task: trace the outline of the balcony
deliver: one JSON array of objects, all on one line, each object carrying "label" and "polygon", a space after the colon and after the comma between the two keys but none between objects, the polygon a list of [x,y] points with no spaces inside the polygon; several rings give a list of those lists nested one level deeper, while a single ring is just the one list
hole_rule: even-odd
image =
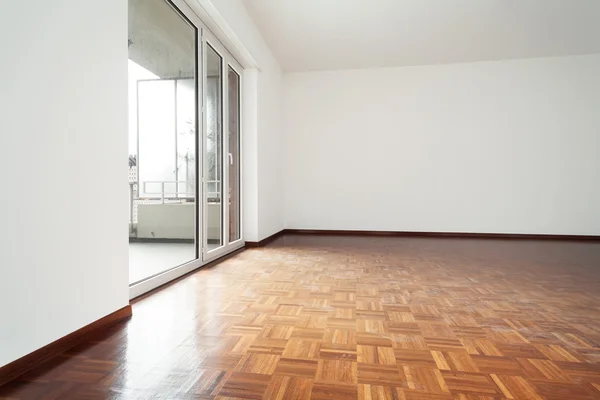
[{"label": "balcony", "polygon": [[[129,280],[131,284],[169,269],[196,259],[196,220],[197,204],[195,200],[196,192],[196,181],[138,181],[137,166],[131,166],[129,173]],[[208,250],[218,247],[221,241],[221,196],[217,189],[221,186],[219,181],[209,181],[206,186],[209,190],[207,194],[206,215],[207,224],[206,233]]]}]

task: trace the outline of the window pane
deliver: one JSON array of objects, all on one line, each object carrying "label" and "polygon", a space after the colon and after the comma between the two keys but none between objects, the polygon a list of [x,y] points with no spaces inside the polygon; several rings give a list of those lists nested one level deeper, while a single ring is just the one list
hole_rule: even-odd
[{"label": "window pane", "polygon": [[240,105],[240,77],[230,66],[228,69],[228,99],[229,135],[229,153],[228,157],[229,169],[229,241],[232,242],[241,238],[240,225],[240,131],[239,127]]},{"label": "window pane", "polygon": [[208,44],[207,49],[207,85],[206,89],[207,105],[206,109],[207,115],[207,132],[206,155],[207,177],[206,182],[207,202],[206,206],[207,222],[207,247],[209,251],[223,245],[222,224],[223,219],[222,198],[222,189],[223,175],[222,162],[223,158],[222,139],[222,57]]}]

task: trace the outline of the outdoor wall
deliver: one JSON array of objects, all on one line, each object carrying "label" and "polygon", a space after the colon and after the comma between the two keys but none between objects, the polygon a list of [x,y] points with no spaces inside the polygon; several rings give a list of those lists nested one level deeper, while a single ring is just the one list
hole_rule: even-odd
[{"label": "outdoor wall", "polygon": [[2,222],[0,226],[0,367],[92,322],[128,304],[127,175],[127,2],[122,0],[85,1],[67,0],[56,2],[34,0],[26,2],[13,1],[0,15],[0,46],[2,50],[0,104],[0,169]]},{"label": "outdoor wall", "polygon": [[257,119],[249,126],[247,120],[242,127],[243,155],[243,171],[244,233],[246,241],[258,241],[283,229],[284,212],[283,201],[282,138],[281,119],[282,73],[280,67],[262,38],[252,19],[248,14],[241,0],[211,0],[215,7],[258,64],[258,71],[250,71],[244,74],[243,93],[245,97],[243,113],[255,113]]},{"label": "outdoor wall", "polygon": [[600,235],[600,185],[597,178],[600,168],[600,54],[593,55],[430,66],[286,74],[284,78],[285,186],[286,228],[410,231]]}]

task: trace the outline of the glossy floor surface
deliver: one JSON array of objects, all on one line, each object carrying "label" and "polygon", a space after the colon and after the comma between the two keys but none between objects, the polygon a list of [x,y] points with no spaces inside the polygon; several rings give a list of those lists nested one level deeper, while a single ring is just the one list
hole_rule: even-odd
[{"label": "glossy floor surface", "polygon": [[216,266],[198,272],[134,304],[133,319],[100,336],[95,337],[0,389],[0,398],[31,399],[376,399],[430,400],[471,399],[533,399],[562,400],[600,399],[600,243],[308,236],[284,236],[265,249],[248,250]]}]

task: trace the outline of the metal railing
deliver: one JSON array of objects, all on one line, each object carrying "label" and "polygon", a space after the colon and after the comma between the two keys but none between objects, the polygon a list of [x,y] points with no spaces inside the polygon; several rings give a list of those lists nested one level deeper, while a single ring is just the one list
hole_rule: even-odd
[{"label": "metal railing", "polygon": [[[139,182],[130,181],[129,186],[129,214],[130,232],[133,232],[136,218],[135,218],[137,207],[140,203],[158,202],[154,204],[165,204],[165,202],[172,203],[196,200],[195,181],[145,181],[141,183],[141,192]],[[212,180],[206,182],[207,194],[207,202],[213,203],[221,201],[220,180]],[[152,191],[148,190],[147,185],[159,185],[159,189]],[[174,185],[175,190],[171,191],[168,190],[168,185]],[[181,186],[188,190],[180,190]],[[153,195],[149,198],[145,195]]]},{"label": "metal railing", "polygon": [[[177,200],[183,200],[188,199],[196,194],[195,188],[196,182],[194,181],[144,181],[142,184],[142,189],[141,193],[152,195],[158,195],[162,205],[166,199]],[[210,199],[221,199],[221,192],[217,189],[220,189],[220,180],[205,181],[208,189],[212,187],[213,191],[208,191],[206,196]],[[155,191],[150,191],[147,189],[147,185],[160,185],[160,189]],[[165,185],[175,185],[175,190],[173,191],[165,190]],[[180,190],[180,185],[184,185],[185,188],[191,188],[192,191]]]},{"label": "metal railing", "polygon": [[[195,181],[143,181],[142,184],[142,193],[146,194],[155,195],[159,195],[162,204],[164,204],[165,198],[178,199],[184,200],[182,199],[190,198],[184,196],[194,196],[196,192],[195,189]],[[151,185],[160,185],[160,191],[149,191],[146,186],[150,184]],[[172,185],[175,184],[175,191],[165,191],[165,185]],[[185,185],[186,189],[191,186],[192,190],[191,191],[179,190],[180,185]]]}]

